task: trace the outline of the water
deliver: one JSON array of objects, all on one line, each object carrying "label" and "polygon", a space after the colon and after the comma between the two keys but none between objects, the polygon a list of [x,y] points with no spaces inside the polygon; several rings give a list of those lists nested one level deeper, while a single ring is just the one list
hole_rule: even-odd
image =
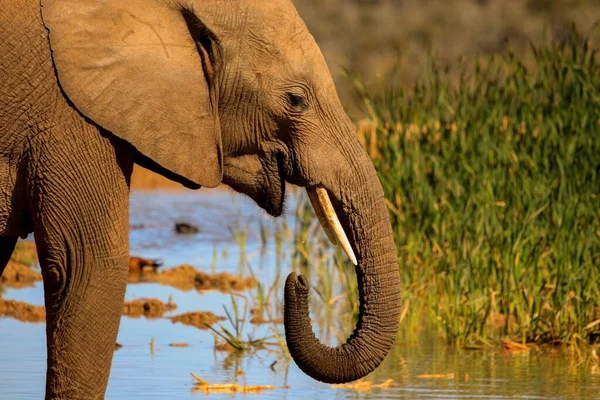
[{"label": "water", "polygon": [[[203,392],[193,392],[193,380],[188,373],[193,372],[212,383],[238,383],[242,385],[273,385],[277,389],[257,394],[210,394],[211,398],[235,397],[285,399],[400,399],[404,398],[457,399],[508,399],[512,398],[553,399],[597,398],[600,391],[600,372],[587,365],[576,365],[569,358],[543,353],[510,354],[499,351],[473,351],[456,349],[445,345],[429,332],[407,332],[399,341],[381,367],[368,378],[380,383],[392,378],[396,386],[365,391],[332,388],[306,376],[275,347],[244,357],[215,351],[213,333],[174,323],[167,319],[123,318],[117,341],[124,346],[115,353],[107,395],[107,399],[173,399],[204,398]],[[186,262],[206,271],[213,269],[248,275],[248,265],[262,283],[269,287],[278,275],[281,282],[290,270],[289,249],[277,256],[272,240],[261,252],[260,224],[271,231],[278,225],[249,201],[222,191],[203,191],[176,193],[165,192],[133,193],[131,199],[131,253],[142,257],[161,258],[167,268]],[[29,324],[2,317],[0,321],[0,399],[34,399],[43,397],[45,370],[45,328],[43,324]],[[223,304],[231,308],[231,296],[215,292],[182,291],[157,284],[130,284],[127,289],[126,300],[153,296],[165,302],[171,297],[179,308],[165,316],[191,311],[210,311],[224,316]],[[38,283],[32,288],[6,290],[4,297],[41,305],[43,301],[42,284]],[[200,226],[200,234],[186,236],[176,235],[172,227],[177,220]],[[271,335],[270,326],[247,326],[246,332],[256,337]],[[245,250],[241,251],[232,234],[246,231]],[[297,221],[289,211],[285,216],[291,230]],[[282,293],[279,287],[273,302],[280,307]],[[169,347],[175,342],[190,344],[187,348]],[[437,378],[421,378],[421,374],[440,374]],[[251,301],[257,291],[242,293]],[[294,210],[293,197],[287,209]],[[238,304],[243,305],[243,299],[237,298]],[[154,352],[149,346],[154,341]]]}]

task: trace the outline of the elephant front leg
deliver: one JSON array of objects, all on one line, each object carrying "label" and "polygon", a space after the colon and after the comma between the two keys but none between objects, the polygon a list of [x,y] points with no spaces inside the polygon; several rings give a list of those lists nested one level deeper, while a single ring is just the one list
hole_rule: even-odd
[{"label": "elephant front leg", "polygon": [[[34,188],[33,215],[35,237],[44,283],[46,312],[47,356],[46,399],[104,399],[122,310],[128,271],[128,180],[133,161],[128,161],[125,167],[117,162],[115,151],[109,140],[95,135],[74,143],[66,141],[59,143],[72,147],[48,154],[49,159],[44,161],[43,176],[37,178]],[[53,157],[58,157],[60,162],[54,162]]]},{"label": "elephant front leg", "polygon": [[10,259],[15,247],[18,237],[6,236],[0,236],[0,278],[2,275],[4,270]]}]

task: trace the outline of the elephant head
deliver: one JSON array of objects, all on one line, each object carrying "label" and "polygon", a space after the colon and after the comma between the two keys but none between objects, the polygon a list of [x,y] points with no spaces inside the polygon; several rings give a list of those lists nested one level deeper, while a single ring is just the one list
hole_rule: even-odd
[{"label": "elephant head", "polygon": [[356,328],[344,344],[333,348],[322,345],[312,332],[308,312],[308,281],[291,273],[285,284],[285,332],[290,353],[301,369],[313,378],[330,383],[353,381],[373,371],[385,358],[397,334],[400,310],[400,289],[398,263],[383,192],[372,163],[355,136],[355,128],[343,110],[323,56],[290,0],[103,0],[42,0],[44,25],[48,28],[53,57],[60,85],[74,106],[90,120],[136,147],[139,162],[191,187],[213,187],[222,182],[247,195],[274,217],[282,213],[286,182],[307,188],[317,215],[331,240],[340,243],[356,266],[361,310]]}]

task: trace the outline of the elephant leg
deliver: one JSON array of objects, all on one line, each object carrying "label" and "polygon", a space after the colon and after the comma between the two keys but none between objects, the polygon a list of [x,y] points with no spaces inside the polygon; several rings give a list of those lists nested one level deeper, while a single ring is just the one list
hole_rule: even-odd
[{"label": "elephant leg", "polygon": [[14,250],[18,237],[6,236],[0,236],[0,277],[1,277],[6,266]]},{"label": "elephant leg", "polygon": [[89,127],[82,132],[76,131],[67,139],[44,139],[44,151],[36,161],[42,168],[35,169],[38,176],[32,177],[32,215],[37,249],[43,276],[46,311],[47,357],[46,399],[102,399],[106,389],[122,310],[128,272],[128,207],[129,179],[133,165],[133,156],[130,148],[100,135],[94,128]]}]

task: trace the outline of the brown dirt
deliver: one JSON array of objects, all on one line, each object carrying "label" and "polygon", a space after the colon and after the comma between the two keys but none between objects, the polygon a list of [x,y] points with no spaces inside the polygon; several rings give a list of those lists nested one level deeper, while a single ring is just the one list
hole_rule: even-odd
[{"label": "brown dirt", "polygon": [[36,246],[34,242],[19,240],[11,257],[11,261],[25,265],[30,266],[38,263]]},{"label": "brown dirt", "polygon": [[38,306],[13,300],[6,300],[0,299],[0,316],[11,317],[23,322],[32,322],[34,323],[45,322],[46,312],[44,306]]},{"label": "brown dirt", "polygon": [[40,281],[42,277],[41,273],[34,271],[28,266],[19,262],[9,261],[4,272],[0,278],[0,284],[13,288],[17,288],[32,287],[36,281]]},{"label": "brown dirt", "polygon": [[160,260],[140,258],[141,257],[133,257],[133,256],[129,258],[129,273],[138,273],[148,271],[152,272],[157,270],[162,264]]},{"label": "brown dirt", "polygon": [[191,312],[182,314],[168,318],[174,323],[181,323],[188,326],[193,326],[198,328],[204,330],[208,329],[207,325],[212,325],[218,321],[226,320],[224,317],[218,316],[209,311],[205,312]]},{"label": "brown dirt", "polygon": [[24,241],[19,241],[0,279],[0,285],[4,285],[13,288],[21,288],[33,286],[34,282],[42,279],[41,273],[33,270],[31,267],[37,264],[37,254],[35,244],[36,243]]},{"label": "brown dirt", "polygon": [[[38,306],[23,302],[12,300],[6,300],[0,299],[0,316],[10,317],[25,322],[45,322],[46,312],[44,306]],[[138,318],[143,316],[150,319],[162,317],[164,313],[176,309],[176,305],[172,303],[164,303],[157,299],[144,299],[144,298],[124,303],[123,315],[134,318]]]},{"label": "brown dirt", "polygon": [[157,299],[142,298],[124,303],[123,311],[123,315],[133,318],[138,318],[143,316],[150,319],[162,317],[164,313],[177,309],[177,305],[173,303],[164,303]]},{"label": "brown dirt", "polygon": [[217,290],[222,292],[239,291],[247,290],[256,287],[259,283],[252,277],[236,277],[228,273],[210,274],[199,270],[190,265],[185,264],[180,266],[157,273],[150,271],[145,271],[141,274],[132,273],[129,277],[129,283],[152,282],[170,286],[185,291],[194,290]]},{"label": "brown dirt", "polygon": [[236,277],[226,272],[212,275],[204,272],[199,272],[195,277],[196,288],[200,290],[217,290],[227,292],[231,290],[238,291],[246,290],[257,287],[258,283],[257,280],[252,277],[248,277],[244,278],[240,277]]}]

